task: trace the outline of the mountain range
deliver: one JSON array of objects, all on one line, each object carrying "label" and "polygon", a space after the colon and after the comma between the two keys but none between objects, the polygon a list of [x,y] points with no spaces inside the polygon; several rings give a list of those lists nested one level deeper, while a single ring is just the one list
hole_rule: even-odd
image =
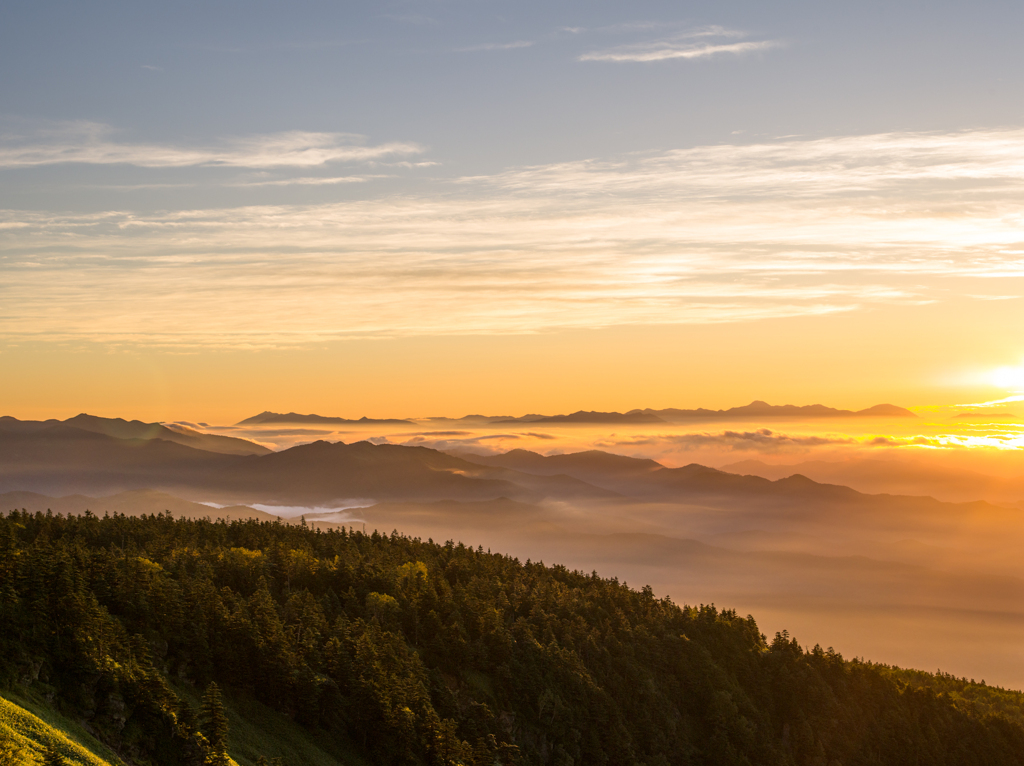
[{"label": "mountain range", "polygon": [[503,497],[532,503],[546,500],[690,500],[727,499],[748,506],[771,504],[883,505],[890,501],[842,486],[818,483],[798,474],[771,479],[722,471],[696,464],[670,469],[654,461],[594,451],[548,456],[520,449],[493,456],[450,454],[425,447],[319,441],[273,452],[241,439],[184,432],[154,424],[80,416],[61,422],[29,422],[6,418],[0,421],[0,492],[29,491],[51,495],[110,494],[132,490],[161,490],[186,498],[229,504],[264,503],[330,505],[357,498],[381,500],[489,500]]},{"label": "mountain range", "polygon": [[9,416],[0,416],[0,440],[7,434],[62,433],[71,434],[66,429],[102,435],[121,440],[153,441],[159,440],[210,452],[235,455],[261,455],[273,452],[268,448],[245,439],[204,433],[176,424],[168,425],[116,418],[103,418],[83,413],[63,421],[52,419],[44,421],[19,420]]},{"label": "mountain range", "polygon": [[400,419],[373,419],[365,417],[357,419],[350,419],[309,414],[288,413],[284,414],[265,411],[257,415],[243,420],[236,424],[237,426],[283,424],[351,425],[402,425],[415,426],[412,421]]},{"label": "mountain range", "polygon": [[[755,420],[762,418],[778,419],[879,418],[915,418],[915,414],[904,408],[889,404],[882,404],[856,411],[838,409],[818,404],[804,406],[788,405],[772,405],[759,400],[746,405],[723,410],[698,409],[635,409],[624,412],[579,411],[568,414],[546,415],[534,413],[516,417],[507,415],[493,416],[475,414],[457,418],[436,417],[421,419],[426,421],[457,422],[480,425],[523,424],[637,425],[720,420],[730,421]],[[253,426],[273,424],[370,425],[416,425],[415,419],[373,419],[365,417],[354,419],[293,413],[283,414],[267,411],[239,422],[237,426]]]},{"label": "mountain range", "polygon": [[455,540],[534,560],[557,561],[573,569],[619,577],[695,603],[717,603],[765,616],[766,625],[795,629],[824,642],[841,635],[854,652],[925,667],[946,666],[947,628],[970,614],[970,630],[956,645],[956,660],[986,676],[1019,683],[1024,676],[1017,632],[1005,626],[1022,624],[1024,518],[1018,509],[981,502],[942,502],[931,497],[870,494],[833,482],[820,466],[806,465],[810,478],[787,466],[768,477],[751,475],[764,467],[729,466],[737,473],[695,464],[671,469],[655,461],[593,451],[551,456],[520,449],[488,456],[390,444],[313,442],[274,453],[241,439],[213,437],[200,448],[185,443],[196,436],[167,426],[84,416],[61,422],[0,419],[0,511],[21,508],[75,515],[85,512],[139,515],[169,511],[177,517],[254,518],[302,514],[315,529],[366,524],[368,531]]}]

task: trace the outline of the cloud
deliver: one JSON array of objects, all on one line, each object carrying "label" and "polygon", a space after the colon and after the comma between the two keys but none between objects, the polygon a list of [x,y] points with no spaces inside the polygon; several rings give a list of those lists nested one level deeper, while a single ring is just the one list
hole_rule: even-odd
[{"label": "cloud", "polygon": [[339,177],[299,177],[268,180],[238,182],[230,185],[248,187],[271,186],[312,185],[329,185],[359,183],[363,183],[374,178],[380,178],[385,176],[343,176]]},{"label": "cloud", "polygon": [[974,408],[997,407],[1006,404],[1024,401],[1024,395],[1015,395],[1006,398],[985,402],[954,405],[957,407]]},{"label": "cloud", "polygon": [[505,43],[487,43],[456,49],[459,52],[471,52],[497,50],[508,50],[532,47],[534,43],[530,41],[521,40]]},{"label": "cloud", "polygon": [[766,428],[753,431],[726,431],[719,433],[707,433],[642,435],[623,439],[608,439],[597,443],[598,448],[613,448],[647,446],[669,446],[687,451],[714,448],[743,451],[775,452],[818,447],[856,444],[855,440],[848,437],[820,436],[796,436],[774,432]]},{"label": "cloud", "polygon": [[[740,55],[782,46],[781,41],[767,40],[756,41],[746,40],[729,42],[734,39],[748,37],[747,33],[718,26],[709,26],[679,31],[670,37],[657,40],[628,44],[582,54],[578,60],[583,61],[627,62],[651,62],[678,59],[699,59],[723,54]],[[639,28],[651,28],[651,24]]]},{"label": "cloud", "polygon": [[451,432],[426,432],[412,435],[402,434],[392,435],[396,442],[405,446],[422,446],[441,451],[472,452],[479,454],[500,454],[515,446],[522,446],[522,440],[551,440],[557,438],[548,434],[531,432],[517,433],[477,434],[467,431],[455,431]]},{"label": "cloud", "polygon": [[873,447],[893,447],[913,445],[914,446],[943,446],[941,440],[937,439],[920,436],[901,438],[885,436],[877,436],[864,442],[865,445]]},{"label": "cloud", "polygon": [[655,448],[659,453],[676,451],[684,453],[702,451],[755,452],[764,454],[802,452],[822,448],[905,448],[958,449],[974,447],[985,447],[1001,449],[1020,449],[1024,444],[1024,435],[1016,432],[1008,434],[950,434],[894,436],[883,435],[861,438],[844,435],[794,435],[775,432],[766,428],[749,431],[724,431],[720,433],[658,434],[641,434],[622,438],[612,437],[595,441],[594,446],[600,449],[635,450],[639,448]]},{"label": "cloud", "polygon": [[675,41],[661,41],[586,53],[579,57],[579,61],[642,62],[649,62],[676,59],[691,59],[704,58],[721,54],[729,54],[738,55],[778,47],[782,44],[777,41],[753,41],[719,44],[705,44],[697,45]]},{"label": "cloud", "polygon": [[627,325],[731,322],[856,311],[879,305],[915,305],[949,298],[948,278],[1005,279],[1023,277],[1024,129],[955,133],[893,133],[709,146],[511,169],[492,175],[438,181],[424,193],[403,195],[372,189],[359,199],[300,205],[290,204],[146,212],[123,209],[81,214],[0,210],[3,279],[0,339],[151,345],[185,349],[201,347],[259,348],[305,345],[343,338],[465,334],[518,334]]},{"label": "cloud", "polygon": [[418,144],[395,142],[373,146],[362,145],[362,136],[340,133],[292,131],[230,139],[218,147],[195,148],[160,144],[131,143],[114,140],[110,126],[86,122],[78,122],[41,131],[32,136],[0,136],[0,169],[72,163],[105,165],[123,164],[149,168],[162,168],[208,166],[264,168],[285,167],[313,167],[335,162],[365,162],[393,156],[421,153],[423,149]]}]

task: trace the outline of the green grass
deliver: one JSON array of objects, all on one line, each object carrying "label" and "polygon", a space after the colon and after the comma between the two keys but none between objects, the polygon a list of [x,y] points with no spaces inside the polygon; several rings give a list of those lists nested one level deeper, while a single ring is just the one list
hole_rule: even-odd
[{"label": "green grass", "polygon": [[77,766],[124,766],[123,762],[112,752],[75,722],[63,716],[39,698],[12,691],[1,691],[0,696],[0,739],[10,738],[23,752],[23,758],[26,765],[42,762],[43,753],[48,746],[52,746],[65,757],[68,763]]},{"label": "green grass", "polygon": [[[326,737],[309,731],[285,716],[250,698],[234,694],[222,688],[222,697],[229,724],[228,753],[239,766],[255,766],[257,758],[262,755],[269,760],[278,757],[288,766],[369,766],[353,751],[340,749]],[[202,691],[184,684],[172,684],[176,694],[198,710]]]},{"label": "green grass", "polygon": [[[339,748],[324,735],[309,731],[282,715],[254,700],[224,690],[223,699],[229,723],[229,754],[236,766],[255,766],[258,757],[281,758],[287,766],[367,766],[366,762],[353,751]],[[126,766],[118,757],[77,722],[62,715],[41,697],[21,691],[3,690],[0,694],[0,741],[9,740],[21,749],[23,765],[41,764],[44,750],[51,744],[66,758],[69,766]],[[175,684],[175,690],[180,698],[198,709],[202,692],[186,684]]]}]

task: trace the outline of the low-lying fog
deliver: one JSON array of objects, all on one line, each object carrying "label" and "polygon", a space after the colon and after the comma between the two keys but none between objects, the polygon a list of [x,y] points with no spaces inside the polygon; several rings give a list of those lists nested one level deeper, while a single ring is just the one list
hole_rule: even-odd
[{"label": "low-lying fog", "polygon": [[[335,456],[338,447],[310,449],[325,461],[317,471],[302,473],[310,458],[217,456],[210,466],[243,466],[270,460],[276,493],[252,488],[260,473],[240,473],[222,486],[213,481],[224,468],[195,470],[183,461],[181,483],[146,462],[123,484],[130,461],[103,474],[83,468],[79,480],[62,467],[44,484],[30,465],[17,475],[12,454],[7,488],[58,494],[114,495],[99,500],[81,495],[59,499],[19,491],[0,495],[5,509],[146,513],[169,509],[177,515],[297,519],[444,540],[611,576],[687,604],[711,603],[754,615],[766,635],[786,628],[803,643],[834,647],[845,655],[954,674],[1016,688],[1024,688],[1024,451],[1019,444],[1023,427],[1006,420],[943,417],[667,424],[580,425],[443,421],[315,427],[205,427],[206,432],[248,438],[278,449],[317,440],[429,446],[480,464],[473,466],[427,450],[387,451],[396,462],[371,466],[366,448]],[[718,467],[737,475],[713,476],[710,485],[656,482],[657,466],[624,467],[622,474],[605,473],[606,459],[596,456],[574,474],[559,463],[528,455],[497,457],[517,447],[548,455],[592,449],[652,459],[670,467],[695,463]],[[939,498],[869,497],[788,477],[795,473],[866,492]],[[784,481],[772,486],[740,479],[746,473]],[[110,490],[89,489],[109,474]],[[415,476],[420,489],[405,491],[405,480]],[[141,460],[148,450],[133,448],[124,453]],[[337,495],[313,489],[330,485],[342,488]]]},{"label": "low-lying fog", "polygon": [[754,615],[764,633],[787,629],[807,645],[833,646],[844,654],[906,666],[950,672],[1017,688],[1024,687],[1024,567],[1020,554],[1024,531],[1017,512],[962,512],[943,518],[916,509],[829,513],[828,509],[700,506],[660,503],[588,502],[584,507],[561,503],[533,507],[504,500],[488,503],[382,504],[360,512],[369,527],[442,541],[450,539],[514,555],[618,577],[636,588],[649,583],[659,595],[669,595],[678,603],[711,603]]},{"label": "low-lying fog", "polygon": [[[805,643],[832,646],[846,655],[952,673],[1019,688],[1024,687],[1024,529],[1024,455],[1021,420],[1004,416],[959,418],[953,412],[921,413],[917,419],[809,420],[598,426],[548,424],[484,425],[461,421],[423,421],[423,428],[376,427],[273,435],[277,447],[317,438],[428,446],[468,457],[522,448],[550,455],[592,449],[657,460],[668,467],[697,463],[775,480],[798,473],[820,482],[846,485],[863,492],[929,496],[949,502],[990,501],[1003,509],[888,507],[874,512],[801,505],[749,507],[601,501],[523,505],[512,503],[383,504],[346,515],[366,520],[367,528],[456,541],[620,578],[637,587],[646,583],[680,603],[709,603],[755,615],[764,633],[787,629]],[[257,428],[231,434],[268,442]]]},{"label": "low-lying fog", "polygon": [[762,419],[754,421],[694,421],[685,423],[600,425],[484,423],[472,420],[423,419],[411,426],[382,424],[284,428],[279,425],[223,426],[188,425],[202,431],[245,438],[278,450],[318,440],[351,442],[360,441],[430,447],[458,455],[491,454],[522,448],[544,454],[559,454],[594,449],[655,460],[668,467],[697,463],[736,473],[776,479],[799,473],[818,482],[839,484],[870,493],[925,495],[954,503],[983,499],[1004,504],[1024,503],[1024,421],[1001,408],[990,418],[981,413],[966,419],[949,407],[937,413],[922,412],[915,418]]}]

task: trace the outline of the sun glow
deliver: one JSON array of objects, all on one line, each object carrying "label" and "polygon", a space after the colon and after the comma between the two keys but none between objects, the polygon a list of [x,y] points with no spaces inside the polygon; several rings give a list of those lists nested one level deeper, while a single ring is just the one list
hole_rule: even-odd
[{"label": "sun glow", "polygon": [[991,373],[991,381],[994,385],[1007,391],[1019,393],[1024,392],[1024,364],[1016,367],[1011,367],[1007,366],[998,368]]}]

